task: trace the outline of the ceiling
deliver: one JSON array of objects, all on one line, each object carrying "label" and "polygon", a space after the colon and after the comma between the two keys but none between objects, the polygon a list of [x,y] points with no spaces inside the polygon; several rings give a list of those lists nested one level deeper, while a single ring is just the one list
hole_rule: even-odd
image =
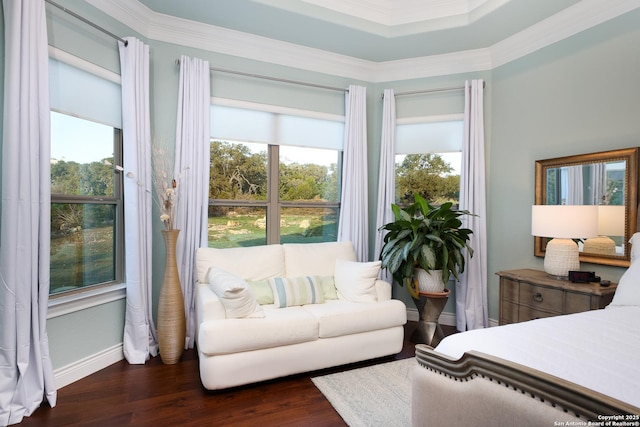
[{"label": "ceiling", "polygon": [[137,0],[144,6],[156,13],[325,51],[374,62],[391,61],[488,48],[577,4],[581,0],[232,0]]},{"label": "ceiling", "polygon": [[[493,69],[640,7],[640,0],[83,0],[149,39],[255,61],[370,82],[385,82],[484,71]],[[252,64],[238,66],[251,68]]]}]

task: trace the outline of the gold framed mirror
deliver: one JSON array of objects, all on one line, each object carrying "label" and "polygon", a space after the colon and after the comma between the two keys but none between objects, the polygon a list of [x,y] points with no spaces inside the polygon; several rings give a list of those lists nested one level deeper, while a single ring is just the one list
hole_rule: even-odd
[{"label": "gold framed mirror", "polygon": [[[626,267],[630,265],[630,249],[629,239],[637,230],[638,182],[638,147],[541,160],[535,162],[535,205],[599,205],[599,237],[584,240],[579,244],[581,262],[585,262]],[[549,239],[544,237],[534,237],[534,255],[544,257],[546,244]]]}]

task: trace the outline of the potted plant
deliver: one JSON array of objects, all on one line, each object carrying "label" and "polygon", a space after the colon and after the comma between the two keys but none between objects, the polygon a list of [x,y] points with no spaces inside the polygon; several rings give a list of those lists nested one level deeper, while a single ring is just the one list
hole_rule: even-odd
[{"label": "potted plant", "polygon": [[432,206],[418,194],[414,194],[415,203],[404,209],[395,204],[391,204],[395,220],[382,226],[379,230],[387,230],[380,256],[382,267],[387,269],[401,286],[407,281],[410,294],[418,299],[418,290],[413,280],[417,273],[422,276],[436,276],[439,288],[429,292],[443,292],[451,274],[459,281],[459,273],[464,272],[465,262],[463,251],[466,247],[471,257],[474,251],[468,244],[472,230],[461,227],[460,215],[473,215],[465,210],[453,209],[451,201],[436,207]]}]

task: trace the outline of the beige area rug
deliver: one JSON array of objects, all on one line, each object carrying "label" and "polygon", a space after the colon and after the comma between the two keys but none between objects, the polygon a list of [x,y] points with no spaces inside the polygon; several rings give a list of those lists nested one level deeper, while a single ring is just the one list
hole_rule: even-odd
[{"label": "beige area rug", "polygon": [[314,383],[350,427],[382,427],[409,426],[411,417],[411,373],[416,363],[415,357],[323,376],[311,378]]}]

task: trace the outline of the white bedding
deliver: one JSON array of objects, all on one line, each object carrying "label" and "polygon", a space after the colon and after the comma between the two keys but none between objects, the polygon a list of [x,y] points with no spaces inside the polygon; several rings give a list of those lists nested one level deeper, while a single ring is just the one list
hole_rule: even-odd
[{"label": "white bedding", "polygon": [[548,318],[455,334],[445,338],[435,350],[458,360],[466,351],[475,350],[515,362],[567,380],[636,406],[640,408],[640,325],[640,306],[610,306],[605,309]]}]

